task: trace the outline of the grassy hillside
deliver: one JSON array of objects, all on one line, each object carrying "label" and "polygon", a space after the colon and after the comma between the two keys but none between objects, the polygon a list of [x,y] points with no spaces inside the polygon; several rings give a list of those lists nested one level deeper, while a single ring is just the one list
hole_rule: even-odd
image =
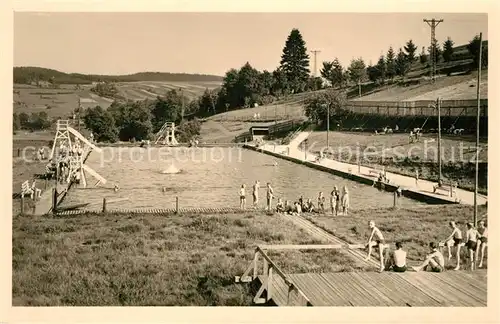
[{"label": "grassy hillside", "polygon": [[25,84],[30,84],[36,80],[45,81],[50,81],[53,77],[53,81],[58,84],[90,84],[95,81],[127,82],[144,81],[159,81],[182,82],[196,82],[219,81],[223,80],[221,76],[196,74],[175,73],[155,72],[143,72],[127,75],[97,75],[74,73],[66,73],[52,69],[37,67],[14,67],[13,76],[14,83]]},{"label": "grassy hillside", "polygon": [[[108,98],[101,97],[90,91],[92,85],[81,85],[77,87],[74,85],[61,85],[59,89],[47,88],[40,88],[30,85],[14,84],[13,95],[13,104],[14,112],[20,113],[23,112],[29,113],[33,112],[46,111],[50,117],[68,117],[76,107],[77,109],[80,98],[90,102],[83,103],[84,108],[99,105],[104,108],[109,107],[113,100]],[[158,95],[163,95],[168,91],[174,89],[183,89],[183,94],[190,99],[200,96],[207,88],[212,89],[220,86],[220,81],[178,82],[141,81],[143,82],[124,82],[115,84],[121,97],[131,100],[155,99]]]}]

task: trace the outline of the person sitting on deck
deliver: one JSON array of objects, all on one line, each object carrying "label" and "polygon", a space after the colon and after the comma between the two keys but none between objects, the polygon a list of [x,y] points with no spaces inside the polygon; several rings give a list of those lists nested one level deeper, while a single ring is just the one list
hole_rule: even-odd
[{"label": "person sitting on deck", "polygon": [[478,243],[480,244],[477,250],[476,255],[476,259],[477,261],[478,257],[479,250],[481,255],[479,260],[480,260],[478,267],[481,268],[483,267],[483,262],[485,251],[487,247],[487,245],[488,231],[484,220],[481,220],[478,224],[478,229],[479,239]]},{"label": "person sitting on deck", "polygon": [[294,205],[294,212],[296,212],[299,216],[302,212],[302,208],[299,202],[295,202]]},{"label": "person sitting on deck", "polygon": [[427,271],[437,272],[441,272],[444,271],[444,257],[440,251],[438,250],[438,246],[436,243],[432,242],[429,245],[431,249],[431,253],[427,255],[425,260],[424,261],[421,265],[416,267],[411,267],[415,271],[421,271],[423,268]]},{"label": "person sitting on deck", "polygon": [[478,238],[479,234],[478,232],[474,227],[472,223],[467,223],[466,226],[467,227],[465,245],[467,248],[468,253],[469,251],[469,256],[470,270],[474,270],[475,261],[476,261],[474,257],[476,253],[478,246]]},{"label": "person sitting on deck", "polygon": [[451,260],[452,256],[452,247],[456,247],[456,251],[457,265],[455,269],[453,270],[459,270],[460,268],[460,249],[463,244],[462,239],[462,233],[455,222],[450,220],[449,225],[453,230],[452,231],[452,232],[448,238],[444,241],[446,245],[448,252],[448,260]]},{"label": "person sitting on deck", "polygon": [[407,270],[406,261],[406,257],[407,253],[402,248],[402,243],[398,241],[397,243],[396,241],[396,249],[391,255],[389,259],[388,257],[386,269],[391,271],[391,269],[395,272],[404,272]]},{"label": "person sitting on deck", "polygon": [[370,237],[369,237],[367,245],[368,249],[368,254],[366,258],[366,261],[370,260],[371,253],[372,251],[372,247],[377,247],[379,251],[380,263],[380,271],[381,273],[384,269],[384,255],[383,255],[385,247],[385,241],[383,236],[380,230],[375,226],[375,223],[372,219],[368,224],[371,231]]},{"label": "person sitting on deck", "polygon": [[290,203],[289,200],[285,200],[284,208],[284,212],[288,214],[292,214],[293,212],[293,208]]},{"label": "person sitting on deck", "polygon": [[282,200],[282,198],[279,198],[277,203],[276,206],[276,212],[281,213],[281,212],[285,212],[285,206]]},{"label": "person sitting on deck", "polygon": [[302,194],[301,196],[300,196],[298,201],[301,206],[302,210],[304,210],[305,206],[305,202]]},{"label": "person sitting on deck", "polygon": [[314,204],[313,203],[311,199],[309,198],[308,198],[305,204],[305,208],[304,211],[310,213],[315,212]]}]

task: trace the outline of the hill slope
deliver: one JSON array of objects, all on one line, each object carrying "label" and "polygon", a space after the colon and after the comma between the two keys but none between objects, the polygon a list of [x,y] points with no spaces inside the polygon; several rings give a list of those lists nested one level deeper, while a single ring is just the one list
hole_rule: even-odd
[{"label": "hill slope", "polygon": [[36,81],[50,81],[53,77],[53,81],[58,84],[89,84],[95,81],[129,82],[144,81],[158,81],[181,82],[195,82],[222,81],[222,76],[194,74],[176,73],[156,72],[143,72],[127,75],[97,75],[74,73],[66,73],[52,69],[37,67],[14,67],[13,72],[13,77],[14,83],[23,84],[30,84]]}]

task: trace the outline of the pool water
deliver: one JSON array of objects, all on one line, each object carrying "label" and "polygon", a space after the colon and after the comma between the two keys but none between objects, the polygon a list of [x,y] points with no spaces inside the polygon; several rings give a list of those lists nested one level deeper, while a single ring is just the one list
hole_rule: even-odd
[{"label": "pool water", "polygon": [[[258,179],[262,185],[259,194],[260,204],[264,204],[266,182],[270,182],[274,190],[276,199],[297,200],[302,194],[304,198],[311,198],[316,205],[319,190],[324,193],[328,206],[329,194],[335,185],[340,189],[345,185],[350,191],[350,209],[361,209],[381,207],[391,207],[393,203],[393,194],[301,165],[284,160],[274,158],[264,154],[239,148],[103,148],[102,154],[93,151],[85,163],[108,181],[105,185],[93,186],[96,181],[90,174],[86,173],[88,188],[84,189],[76,185],[71,188],[63,204],[91,203],[88,208],[100,208],[104,196],[107,200],[126,199],[109,205],[108,209],[175,208],[175,197],[179,197],[180,208],[239,207],[239,190],[242,184],[246,184],[247,206],[251,204],[251,192],[253,183]],[[423,203],[402,197],[398,200],[401,206],[409,206]],[[181,169],[181,173],[173,174],[162,174],[163,171],[173,167]],[[116,193],[113,189],[115,184],[120,188]]]}]

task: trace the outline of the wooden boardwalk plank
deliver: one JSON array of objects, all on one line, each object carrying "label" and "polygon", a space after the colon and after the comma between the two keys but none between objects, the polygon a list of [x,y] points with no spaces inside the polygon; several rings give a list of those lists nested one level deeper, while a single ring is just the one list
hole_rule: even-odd
[{"label": "wooden boardwalk plank", "polygon": [[374,281],[370,273],[360,273],[359,275],[365,282],[373,287],[381,293],[387,300],[390,306],[411,306],[407,298],[398,293],[397,293],[399,288],[396,284],[390,277],[384,278],[384,280]]},{"label": "wooden boardwalk plank", "polygon": [[308,283],[307,279],[303,277],[303,274],[296,274],[292,275],[288,275],[290,276],[290,280],[298,287],[310,301],[314,306],[319,306],[324,305],[324,303],[318,295],[312,286]]},{"label": "wooden boardwalk plank", "polygon": [[479,287],[473,284],[473,281],[475,281],[475,278],[469,278],[465,277],[464,280],[459,281],[455,280],[454,276],[447,272],[441,275],[436,273],[431,275],[436,276],[436,280],[440,280],[453,287],[465,293],[482,304],[486,304],[487,300],[487,290]]},{"label": "wooden boardwalk plank", "polygon": [[327,306],[335,303],[335,298],[334,298],[332,289],[327,285],[325,283],[323,279],[319,274],[315,273],[307,273],[302,275],[302,276],[315,292],[314,295],[320,297],[320,302],[318,302],[318,306]]},{"label": "wooden boardwalk plank", "polygon": [[463,306],[480,306],[486,303],[486,298],[482,299],[480,292],[475,294],[469,289],[467,289],[467,285],[465,281],[460,282],[458,281],[450,281],[446,273],[442,273],[438,276],[435,274],[431,273],[429,274],[432,278],[432,285],[446,291],[447,294],[461,302]]},{"label": "wooden boardwalk plank", "polygon": [[[392,294],[400,296],[405,302],[409,306],[415,307],[418,306],[441,306],[440,301],[435,299],[432,295],[416,286],[409,281],[403,279],[401,275],[397,273],[384,273],[384,279],[379,281],[381,283],[391,282],[392,286],[393,284]],[[406,275],[407,273],[402,274]]]},{"label": "wooden boardwalk plank", "polygon": [[346,299],[343,296],[342,290],[339,290],[335,285],[335,283],[328,279],[326,275],[324,274],[318,274],[322,279],[324,283],[332,292],[334,303],[333,305],[340,306],[351,306],[352,304]]},{"label": "wooden boardwalk plank", "polygon": [[[357,287],[361,294],[363,294],[370,298],[370,301],[373,306],[390,306],[394,303],[388,298],[382,294],[380,292],[376,287],[372,287],[368,282],[365,277],[361,276],[362,272],[347,272],[346,275],[352,278],[353,282],[355,282]],[[372,274],[377,277],[376,283],[384,279],[378,279],[386,276],[380,276],[380,273],[374,273]],[[346,280],[350,280],[347,277]]]},{"label": "wooden boardwalk plank", "polygon": [[[433,300],[438,303],[436,306],[461,306],[462,304],[450,299],[450,296],[444,291],[439,289],[429,281],[429,277],[426,272],[414,273],[416,272],[409,272],[402,274],[396,274],[399,279],[408,283],[429,297],[429,300]],[[426,306],[425,301],[418,306]]]}]

